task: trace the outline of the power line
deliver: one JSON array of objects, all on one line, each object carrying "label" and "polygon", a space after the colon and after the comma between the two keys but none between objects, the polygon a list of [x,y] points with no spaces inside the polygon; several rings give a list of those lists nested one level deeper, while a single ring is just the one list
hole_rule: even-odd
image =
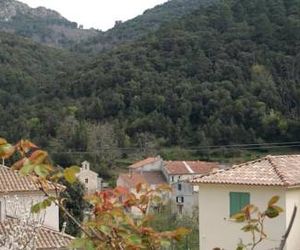
[{"label": "power line", "polygon": [[[222,145],[205,146],[197,147],[181,147],[182,150],[189,151],[196,151],[208,149],[240,149],[249,150],[268,149],[285,148],[300,147],[300,141],[294,141],[294,142],[264,143],[242,144],[236,144],[230,145],[232,144]],[[105,147],[98,150],[90,151],[74,151],[54,152],[51,153],[55,154],[93,154],[102,153],[106,151],[137,151],[137,150],[141,151],[146,150],[157,150],[161,149],[161,147],[155,148],[157,147],[144,147],[146,148],[140,147]]]}]

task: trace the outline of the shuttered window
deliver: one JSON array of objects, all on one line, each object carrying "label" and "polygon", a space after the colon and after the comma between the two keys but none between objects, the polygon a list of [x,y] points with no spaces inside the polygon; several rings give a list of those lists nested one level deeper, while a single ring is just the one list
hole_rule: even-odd
[{"label": "shuttered window", "polygon": [[237,213],[247,205],[250,204],[250,193],[238,192],[230,192],[230,216],[231,216]]}]

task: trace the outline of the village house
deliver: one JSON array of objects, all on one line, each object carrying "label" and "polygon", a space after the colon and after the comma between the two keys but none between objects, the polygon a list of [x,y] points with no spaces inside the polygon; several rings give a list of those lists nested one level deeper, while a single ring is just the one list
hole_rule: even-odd
[{"label": "village house", "polygon": [[[21,215],[21,210],[24,214],[30,211],[32,205],[45,199],[45,195],[44,195],[37,184],[28,176],[21,177],[17,171],[12,171],[7,167],[0,165],[0,237],[5,236],[10,228],[13,227],[14,223]],[[67,249],[67,247],[73,238],[70,236],[59,231],[59,208],[53,204],[42,212],[41,219],[42,217],[41,224],[37,229],[36,234],[36,246],[38,250],[55,249]],[[53,184],[49,183],[48,192],[54,195],[56,190]],[[61,192],[63,188],[61,185]]]},{"label": "village house", "polygon": [[90,194],[95,192],[97,191],[101,191],[102,183],[102,178],[98,177],[98,174],[90,169],[90,163],[87,161],[83,161],[81,165],[80,171],[77,175],[77,177],[82,184],[84,185],[86,192],[86,193]]},{"label": "village house", "polygon": [[145,172],[156,171],[160,171],[162,170],[163,162],[162,158],[159,156],[157,157],[149,157],[143,160],[137,162],[133,164],[128,167],[130,172]]},{"label": "village house", "polygon": [[[251,242],[251,238],[249,234],[241,231],[242,225],[233,221],[230,217],[239,211],[248,204],[253,204],[261,210],[265,209],[270,198],[277,195],[281,198],[277,204],[285,210],[276,218],[267,220],[265,224],[265,231],[268,237],[260,244],[255,248],[259,250],[275,249],[279,247],[280,241],[288,226],[294,206],[300,207],[300,155],[281,155],[277,156],[269,156],[253,161],[234,166],[231,168],[212,173],[205,176],[195,178],[190,182],[199,186],[199,228],[200,250],[210,250],[216,247],[227,250],[235,249],[241,240],[245,243]],[[298,213],[296,217],[294,225],[287,240],[285,250],[298,250],[300,245],[300,214]]]},{"label": "village house", "polygon": [[171,200],[172,212],[176,213],[180,215],[182,214],[191,215],[197,210],[198,206],[198,188],[193,186],[192,184],[186,181],[195,176],[206,174],[219,169],[219,164],[214,162],[196,161],[165,161],[162,170],[166,179],[168,180],[168,182],[172,187],[172,191],[170,199]]},{"label": "village house", "polygon": [[135,187],[138,183],[145,183],[154,188],[160,184],[169,184],[172,188],[172,192],[168,195],[167,199],[171,204],[173,213],[192,215],[198,206],[198,190],[190,183],[186,181],[194,176],[206,174],[219,168],[219,164],[211,162],[197,161],[164,161],[161,157],[150,157],[135,163],[129,166],[129,173],[120,175],[117,181],[117,186],[122,186],[127,188],[132,192],[134,191]]},{"label": "village house", "polygon": [[[160,185],[167,184],[166,180],[161,170],[162,160],[160,157],[151,157],[144,160],[138,162],[129,166],[129,173],[120,174],[117,180],[117,186],[125,187],[129,192],[134,193],[136,192],[136,186],[140,183],[146,184],[150,187],[154,189]],[[137,209],[133,209],[131,212],[135,215],[140,215],[140,211]],[[168,197],[163,196],[164,200]]]}]

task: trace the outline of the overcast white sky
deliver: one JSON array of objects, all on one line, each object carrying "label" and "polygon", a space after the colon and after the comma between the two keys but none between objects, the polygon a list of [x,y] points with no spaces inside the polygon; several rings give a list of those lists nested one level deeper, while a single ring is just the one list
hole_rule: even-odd
[{"label": "overcast white sky", "polygon": [[86,29],[92,27],[104,30],[113,27],[116,20],[120,20],[124,21],[132,18],[138,15],[143,13],[143,11],[156,5],[168,1],[166,0],[18,0],[28,4],[29,6],[34,7],[43,6],[57,11],[65,17],[71,21],[75,21],[79,24],[83,24]]}]

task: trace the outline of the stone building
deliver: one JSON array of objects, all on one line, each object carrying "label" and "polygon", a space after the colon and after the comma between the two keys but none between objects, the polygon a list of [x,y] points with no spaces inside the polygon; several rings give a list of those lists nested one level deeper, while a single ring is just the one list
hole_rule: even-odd
[{"label": "stone building", "polygon": [[93,193],[97,191],[101,191],[102,183],[102,178],[98,177],[98,174],[90,169],[90,164],[88,161],[84,161],[81,165],[80,171],[77,175],[77,177],[80,181],[85,187],[87,193]]}]

